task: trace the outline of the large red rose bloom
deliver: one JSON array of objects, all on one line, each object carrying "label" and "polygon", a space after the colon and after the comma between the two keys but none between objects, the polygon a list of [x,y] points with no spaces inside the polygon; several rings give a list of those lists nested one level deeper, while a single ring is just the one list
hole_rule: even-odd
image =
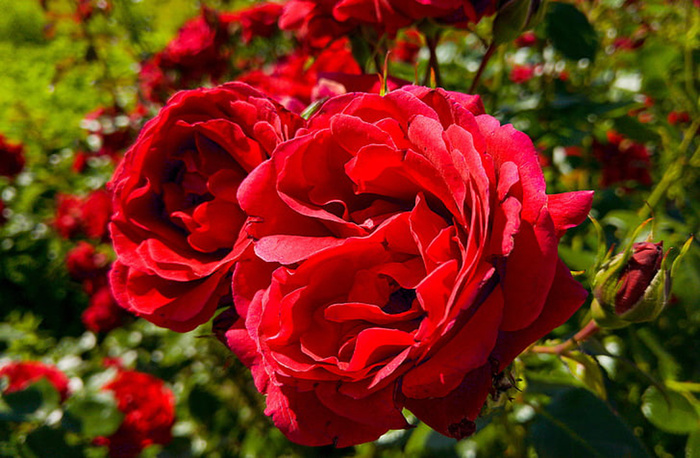
[{"label": "large red rose bloom", "polygon": [[307,445],[333,444],[342,447],[374,440],[390,429],[408,427],[401,412],[406,407],[435,430],[458,439],[474,432],[474,421],[490,390],[493,376],[503,370],[523,349],[569,318],[587,295],[558,257],[557,244],[565,230],[584,221],[591,204],[592,192],[547,195],[537,153],[527,136],[483,113],[479,97],[413,86],[398,89],[384,96],[356,92],[330,99],[295,138],[279,145],[270,160],[260,165],[239,185],[238,200],[249,218],[246,230],[253,239],[256,256],[237,263],[232,281],[237,317],[225,335],[228,345],[251,370],[259,390],[267,395],[267,414],[292,441]]},{"label": "large red rose bloom", "polygon": [[238,237],[246,216],[240,209],[236,195],[238,185],[250,171],[267,158],[276,145],[295,132],[302,120],[261,93],[244,84],[231,83],[219,87],[181,92],[174,96],[155,118],[147,124],[115,173],[111,183],[114,194],[114,212],[110,228],[117,259],[110,274],[114,296],[122,307],[161,326],[180,331],[190,330],[209,319],[220,300],[230,297],[230,268],[247,244],[246,236]]}]

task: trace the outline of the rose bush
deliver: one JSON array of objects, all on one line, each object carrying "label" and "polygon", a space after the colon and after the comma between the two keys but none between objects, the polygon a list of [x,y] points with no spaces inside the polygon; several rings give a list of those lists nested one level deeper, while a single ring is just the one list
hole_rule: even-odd
[{"label": "rose bush", "polygon": [[231,313],[225,340],[231,349],[251,370],[258,390],[267,395],[267,414],[292,441],[307,445],[333,444],[341,447],[373,440],[388,430],[409,427],[401,412],[404,407],[439,432],[457,438],[469,435],[495,377],[526,347],[569,318],[587,295],[557,256],[557,242],[566,230],[584,220],[591,206],[592,191],[547,195],[536,151],[527,136],[483,113],[479,97],[412,86],[395,90],[384,96],[355,92],[330,99],[295,138],[280,144],[270,160],[257,167],[240,185],[237,198],[249,218],[245,231],[253,238],[256,256],[239,261],[233,276],[233,293],[237,316]]},{"label": "rose bush", "polygon": [[236,193],[239,184],[247,174],[268,157],[277,144],[294,134],[301,123],[300,119],[263,94],[242,83],[231,83],[219,87],[180,92],[147,124],[115,173],[110,186],[114,193],[114,212],[110,228],[117,259],[111,271],[111,283],[116,299],[122,307],[159,325],[180,331],[190,330],[209,319],[221,299],[230,297],[230,267],[244,249],[246,236],[238,237],[245,218],[238,204]]}]

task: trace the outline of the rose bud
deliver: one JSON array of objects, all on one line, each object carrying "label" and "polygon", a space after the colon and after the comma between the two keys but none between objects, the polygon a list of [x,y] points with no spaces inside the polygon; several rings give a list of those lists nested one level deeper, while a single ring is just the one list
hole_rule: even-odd
[{"label": "rose bud", "polygon": [[618,254],[603,265],[595,277],[593,289],[595,297],[592,307],[594,318],[601,327],[620,328],[634,322],[651,321],[659,315],[668,301],[671,283],[671,279],[666,263],[666,256],[663,251],[663,243],[640,242],[633,245],[631,251]]}]

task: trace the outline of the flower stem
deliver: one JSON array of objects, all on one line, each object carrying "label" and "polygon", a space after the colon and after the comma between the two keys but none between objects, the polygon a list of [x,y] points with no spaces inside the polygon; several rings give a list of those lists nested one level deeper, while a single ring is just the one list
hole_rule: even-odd
[{"label": "flower stem", "polygon": [[592,318],[589,322],[570,339],[554,346],[535,346],[531,348],[531,351],[537,353],[542,353],[560,355],[567,353],[589,338],[597,333],[600,329]]},{"label": "flower stem", "polygon": [[425,33],[426,43],[430,53],[429,58],[429,64],[426,70],[426,74],[424,76],[423,84],[426,85],[430,83],[431,77],[431,73],[434,77],[436,86],[441,87],[442,85],[439,65],[436,48],[440,38],[440,31],[436,31],[433,33]]},{"label": "flower stem", "polygon": [[678,149],[677,157],[673,162],[666,170],[662,178],[653,190],[647,200],[645,205],[639,210],[638,214],[640,218],[645,219],[649,216],[651,211],[662,199],[672,184],[676,183],[682,175],[683,169],[687,162],[686,151],[690,145],[691,140],[694,138],[695,133],[700,127],[700,120],[695,120],[684,133],[684,137]]},{"label": "flower stem", "polygon": [[468,93],[473,94],[477,88],[478,84],[487,64],[494,53],[497,47],[494,41],[488,48],[484,56],[483,57],[479,67],[470,87]]}]

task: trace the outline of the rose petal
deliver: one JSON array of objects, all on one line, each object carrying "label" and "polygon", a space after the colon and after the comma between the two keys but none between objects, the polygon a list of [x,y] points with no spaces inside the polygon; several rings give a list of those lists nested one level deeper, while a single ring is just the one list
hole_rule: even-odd
[{"label": "rose petal", "polygon": [[487,364],[466,374],[457,388],[444,397],[436,398],[418,399],[406,398],[406,407],[417,417],[439,433],[460,440],[474,433],[475,429],[474,421],[478,415],[490,391],[492,380],[490,368]]},{"label": "rose petal", "polygon": [[565,231],[582,223],[586,218],[591,208],[593,195],[593,191],[580,191],[557,194],[552,194],[548,195],[547,207],[554,223],[558,237],[562,237]]},{"label": "rose petal", "polygon": [[403,376],[402,391],[408,398],[421,399],[432,397],[437,398],[446,396],[460,384],[465,374],[485,364],[496,342],[503,309],[503,295],[500,288],[496,288],[467,323],[441,348]]},{"label": "rose petal", "polygon": [[555,276],[544,307],[533,323],[526,328],[510,332],[502,329],[492,355],[498,362],[498,371],[503,370],[517,355],[534,342],[543,337],[552,330],[566,322],[583,303],[588,295],[587,291],[576,281],[572,277],[567,267],[559,260],[556,264]]}]

